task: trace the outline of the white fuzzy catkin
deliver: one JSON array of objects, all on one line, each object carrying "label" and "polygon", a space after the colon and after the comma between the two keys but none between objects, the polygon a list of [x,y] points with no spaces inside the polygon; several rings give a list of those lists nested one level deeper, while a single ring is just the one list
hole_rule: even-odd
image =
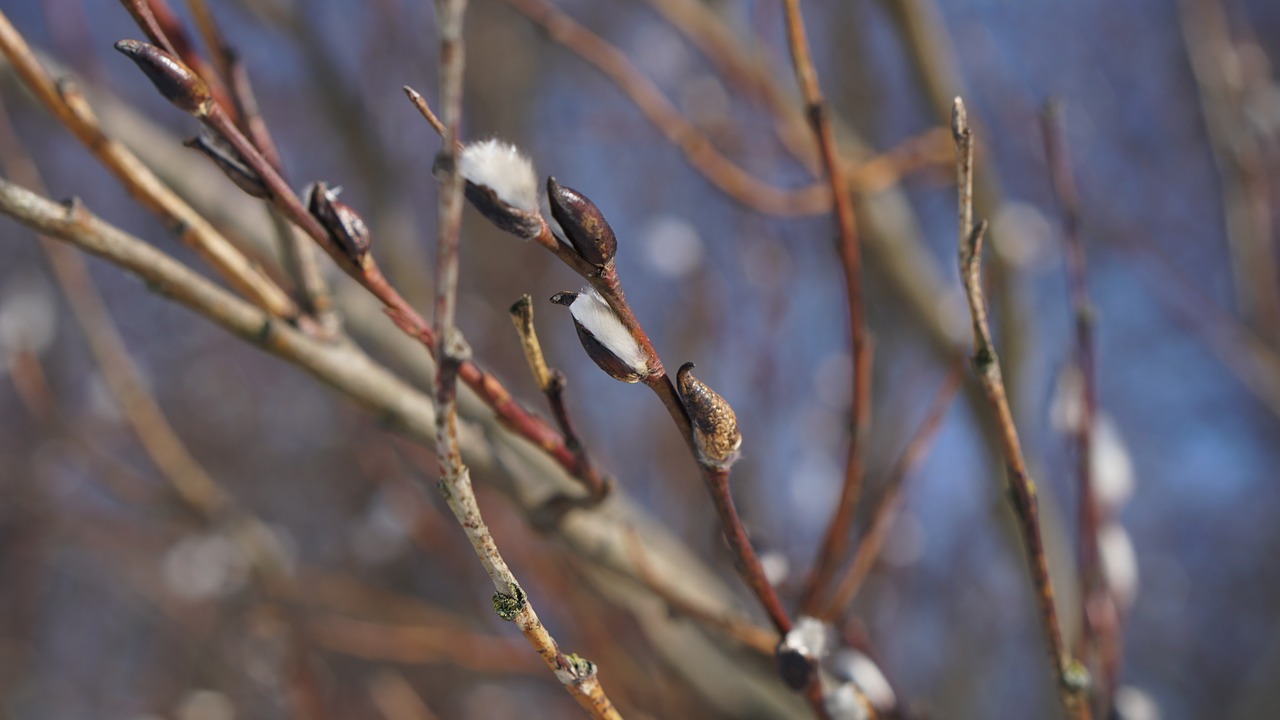
[{"label": "white fuzzy catkin", "polygon": [[896,697],[884,674],[873,660],[864,654],[851,648],[843,648],[832,655],[831,663],[833,672],[836,676],[854,683],[873,706],[882,710],[891,709],[896,703]]},{"label": "white fuzzy catkin", "polygon": [[783,649],[796,651],[809,658],[820,659],[827,654],[831,640],[832,628],[822,621],[810,616],[800,616],[796,621],[792,629],[784,638],[781,644]]},{"label": "white fuzzy catkin", "polygon": [[1098,530],[1098,553],[1103,574],[1116,601],[1122,610],[1126,610],[1132,606],[1138,591],[1139,575],[1138,562],[1135,550],[1129,535],[1123,527],[1115,523],[1109,523]]},{"label": "white fuzzy catkin", "polygon": [[1092,450],[1091,465],[1096,502],[1106,514],[1115,514],[1131,498],[1135,482],[1133,465],[1127,446],[1114,421],[1104,413],[1100,413],[1093,426],[1091,446]]},{"label": "white fuzzy catkin", "polygon": [[570,310],[575,320],[585,328],[597,341],[639,375],[644,376],[648,371],[647,359],[634,337],[630,334],[609,305],[593,288],[587,287],[582,289],[570,306]]},{"label": "white fuzzy catkin", "polygon": [[459,162],[459,169],[463,177],[473,184],[490,188],[501,201],[519,210],[530,213],[538,213],[538,184],[532,162],[513,145],[494,139],[464,145]]},{"label": "white fuzzy catkin", "polygon": [[853,683],[845,682],[825,693],[823,703],[828,715],[834,720],[866,720],[869,714],[859,697]]}]

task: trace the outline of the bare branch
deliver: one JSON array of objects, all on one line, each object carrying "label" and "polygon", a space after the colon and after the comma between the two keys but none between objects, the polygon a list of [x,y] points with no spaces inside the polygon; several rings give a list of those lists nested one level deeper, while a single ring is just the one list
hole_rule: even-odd
[{"label": "bare branch", "polygon": [[957,149],[957,178],[959,209],[959,263],[962,282],[970,308],[975,345],[972,360],[974,373],[982,386],[995,417],[1006,465],[1009,499],[1018,523],[1027,557],[1029,575],[1036,591],[1041,623],[1063,707],[1072,718],[1088,718],[1090,711],[1084,695],[1089,683],[1086,668],[1068,655],[1061,638],[1056,605],[1041,533],[1035,485],[1028,472],[1010,407],[990,329],[981,275],[981,251],[987,227],[986,220],[972,226],[973,138],[962,99],[955,98],[952,127]]}]

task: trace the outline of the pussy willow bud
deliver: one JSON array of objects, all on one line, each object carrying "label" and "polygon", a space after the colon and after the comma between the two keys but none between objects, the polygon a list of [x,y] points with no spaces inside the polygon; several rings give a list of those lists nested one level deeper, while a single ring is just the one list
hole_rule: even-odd
[{"label": "pussy willow bud", "polygon": [[538,207],[536,176],[531,161],[514,146],[494,139],[464,145],[458,159],[458,171],[466,181],[465,194],[469,202],[483,215],[501,229],[529,241],[542,230],[543,222]]},{"label": "pussy willow bud", "polygon": [[213,107],[212,95],[207,85],[199,76],[176,57],[155,46],[135,40],[120,40],[113,46],[130,59],[140,68],[161,94],[178,108],[195,116],[205,117]]},{"label": "pussy willow bud", "polygon": [[594,203],[576,190],[559,185],[553,176],[547,179],[548,200],[553,216],[560,225],[569,241],[582,257],[594,265],[601,266],[608,264],[615,257],[617,244],[615,235],[603,214]]},{"label": "pussy willow bud", "polygon": [[649,366],[647,358],[637,342],[604,299],[594,290],[588,287],[578,293],[562,292],[551,297],[552,302],[569,307],[578,336],[589,357],[605,372],[616,379],[630,383],[638,382],[649,374]]},{"label": "pussy willow bud", "polygon": [[721,468],[727,468],[737,459],[742,440],[735,414],[728,402],[691,374],[694,363],[685,363],[677,373],[677,385],[684,405],[691,419],[695,444],[702,463]]},{"label": "pussy willow bud", "polygon": [[360,266],[363,262],[371,246],[371,235],[362,218],[349,205],[336,200],[341,188],[329,189],[324,182],[316,182],[309,187],[307,193],[308,210],[325,228],[333,240],[353,262]]},{"label": "pussy willow bud", "polygon": [[800,690],[809,685],[817,668],[818,664],[827,653],[831,642],[831,628],[817,619],[806,616],[800,616],[793,627],[784,637],[776,649],[776,659],[781,676],[793,689]]},{"label": "pussy willow bud", "polygon": [[241,156],[227,143],[202,126],[198,135],[185,141],[184,146],[197,150],[210,158],[220,170],[242,190],[253,197],[263,198],[269,196],[269,191],[258,174],[244,162]]}]

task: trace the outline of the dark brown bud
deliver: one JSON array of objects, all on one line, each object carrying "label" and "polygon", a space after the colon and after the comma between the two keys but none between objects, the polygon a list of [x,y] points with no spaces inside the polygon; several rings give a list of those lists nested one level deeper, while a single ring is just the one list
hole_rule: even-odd
[{"label": "dark brown bud", "polygon": [[185,141],[184,145],[199,151],[207,156],[242,190],[253,197],[264,198],[270,194],[260,176],[244,162],[242,156],[225,141],[202,126],[198,136]]},{"label": "dark brown bud", "polygon": [[198,117],[207,116],[213,107],[213,99],[207,84],[193,71],[178,59],[158,47],[135,40],[122,40],[115,43],[115,48],[134,62],[144,73],[162,95],[180,109]]},{"label": "dark brown bud", "polygon": [[582,257],[595,266],[603,266],[614,260],[617,244],[615,235],[603,214],[595,204],[576,190],[559,185],[553,176],[547,179],[548,200],[553,216],[560,225],[569,241]]},{"label": "dark brown bud", "polygon": [[677,373],[677,385],[684,405],[691,419],[694,440],[702,462],[715,467],[727,468],[737,459],[742,440],[738,427],[735,413],[725,399],[692,375],[693,363],[685,363]]},{"label": "dark brown bud", "polygon": [[361,217],[351,208],[337,199],[340,189],[331,190],[322,182],[316,182],[309,187],[307,193],[308,210],[327,230],[331,238],[356,265],[362,265],[371,245],[371,234]]},{"label": "dark brown bud", "polygon": [[796,649],[781,646],[777,649],[775,657],[779,673],[786,684],[794,690],[799,691],[805,689],[813,679],[817,664],[813,658]]}]

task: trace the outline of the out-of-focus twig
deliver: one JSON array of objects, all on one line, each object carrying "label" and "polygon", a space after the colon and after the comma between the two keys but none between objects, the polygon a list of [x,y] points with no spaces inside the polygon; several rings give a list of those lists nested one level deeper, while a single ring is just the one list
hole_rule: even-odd
[{"label": "out-of-focus twig", "polygon": [[666,587],[651,570],[642,545],[631,531],[628,536],[630,552],[641,580],[675,612],[706,626],[714,628],[764,656],[773,656],[779,641],[779,634],[751,622],[748,618],[724,614],[704,608],[681,594],[673,588]]},{"label": "out-of-focus twig", "polygon": [[963,379],[962,366],[957,365],[945,379],[936,394],[925,418],[912,436],[890,472],[883,493],[871,513],[867,528],[860,540],[851,563],[835,587],[832,599],[818,616],[831,621],[848,611],[859,590],[877,560],[895,520],[902,502],[905,480],[925,457]]},{"label": "out-of-focus twig", "polygon": [[1096,706],[1109,716],[1118,684],[1123,645],[1123,637],[1115,609],[1116,603],[1106,583],[1099,560],[1098,537],[1100,520],[1093,471],[1093,432],[1098,405],[1096,354],[1094,348],[1094,329],[1095,315],[1088,291],[1085,249],[1081,229],[1080,209],[1060,107],[1052,101],[1042,114],[1042,130],[1051,182],[1062,214],[1068,286],[1074,319],[1075,363],[1082,375],[1080,413],[1071,430],[1075,447],[1079,493],[1079,568],[1082,596],[1081,639],[1077,653],[1087,663],[1096,649],[1101,677],[1095,692]]},{"label": "out-of-focus twig", "polygon": [[438,720],[438,716],[431,709],[408,681],[400,673],[389,670],[384,670],[369,680],[369,693],[373,703],[381,713],[385,720]]},{"label": "out-of-focus twig", "polygon": [[1000,440],[1006,466],[1009,499],[1021,532],[1030,577],[1036,592],[1041,623],[1052,664],[1055,682],[1065,711],[1073,718],[1086,718],[1090,715],[1084,692],[1088,685],[1087,670],[1068,656],[1062,640],[1057,609],[1040,527],[1036,487],[1028,472],[1004,385],[998,356],[992,339],[981,275],[981,253],[987,225],[986,220],[973,224],[973,135],[968,123],[963,101],[956,97],[953,108],[952,127],[957,149],[958,222],[959,230],[959,263],[962,282],[969,305],[974,335],[973,370],[985,392],[1000,429]]},{"label": "out-of-focus twig", "polygon": [[406,664],[444,664],[483,673],[533,675],[543,672],[541,664],[513,638],[488,635],[449,625],[438,625],[372,622],[331,613],[315,613],[305,621],[308,636],[324,649],[368,660]]},{"label": "out-of-focus twig", "polygon": [[1238,310],[1251,328],[1274,346],[1280,346],[1280,276],[1271,204],[1273,179],[1267,169],[1267,153],[1249,116],[1248,94],[1252,89],[1249,74],[1256,71],[1245,66],[1243,54],[1233,37],[1227,10],[1222,0],[1179,0],[1178,7],[1184,40],[1196,83],[1209,142],[1220,174],[1228,249],[1233,271]]},{"label": "out-of-focus twig", "polygon": [[[215,516],[226,506],[228,499],[217,484],[191,454],[167,420],[153,395],[148,391],[139,371],[129,354],[114,322],[94,283],[82,258],[77,252],[47,237],[41,236],[40,243],[60,288],[67,298],[77,323],[84,334],[104,380],[149,457],[186,503],[203,516]],[[7,177],[40,191],[43,185],[36,167],[22,149],[20,141],[13,133],[6,108],[0,102],[0,165]]]},{"label": "out-of-focus twig", "polygon": [[863,441],[868,432],[871,418],[871,370],[872,350],[867,338],[863,292],[861,246],[852,202],[848,192],[827,104],[823,96],[813,63],[798,0],[785,0],[785,12],[788,41],[796,76],[834,198],[838,229],[838,249],[845,281],[849,318],[851,353],[853,366],[851,419],[853,427],[841,492],[823,538],[813,570],[801,599],[801,606],[808,615],[813,613],[845,553],[864,476]]},{"label": "out-of-focus twig", "polygon": [[103,134],[91,109],[77,88],[67,81],[55,82],[5,15],[0,11],[0,49],[33,93],[120,181],[147,209],[159,215],[177,229],[180,238],[194,248],[238,290],[277,317],[296,318],[299,310],[286,293],[258,268],[254,267],[242,253],[163,183],[124,146]]},{"label": "out-of-focus twig", "polygon": [[506,0],[510,5],[544,28],[553,40],[569,48],[603,73],[628,95],[649,121],[674,145],[680,149],[692,166],[725,193],[747,206],[766,213],[782,216],[809,215],[823,212],[830,206],[831,198],[826,184],[817,183],[795,190],[779,188],[754,177],[719,151],[701,131],[684,117],[650,80],[642,74],[622,52],[545,0]]}]

